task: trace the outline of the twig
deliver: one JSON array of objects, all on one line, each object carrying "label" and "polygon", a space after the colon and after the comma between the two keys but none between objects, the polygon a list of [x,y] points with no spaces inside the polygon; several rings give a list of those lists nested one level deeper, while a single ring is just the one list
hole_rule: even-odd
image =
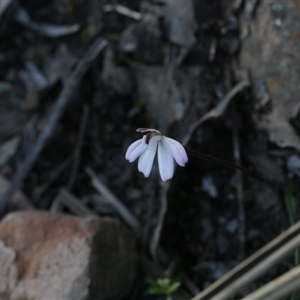
[{"label": "twig", "polygon": [[[294,183],[293,185],[292,177],[288,176],[290,177],[288,182],[286,185],[284,195],[286,207],[290,223],[290,225],[294,225],[298,220],[298,214],[297,209],[296,200],[294,196]],[[299,266],[300,264],[300,251],[299,249],[295,252],[294,256],[294,260],[295,266]],[[294,291],[290,299],[293,300],[299,300],[300,298],[300,291],[299,289],[295,291]]]},{"label": "twig", "polygon": [[95,213],[87,207],[78,199],[73,195],[71,193],[64,189],[61,189],[55,200],[67,207],[71,212],[78,216],[82,216],[95,215]]},{"label": "twig", "polygon": [[139,234],[140,229],[140,225],[138,220],[136,218],[119,199],[104,185],[96,175],[90,168],[86,168],[86,173],[90,176],[92,180],[92,184],[94,187],[103,197],[115,210],[124,221],[134,230],[136,234]]},{"label": "twig", "polygon": [[211,41],[209,49],[209,61],[212,62],[215,60],[215,56],[217,47],[217,39],[215,38],[214,37]]},{"label": "twig", "polygon": [[[236,170],[237,186],[236,195],[237,193],[238,207],[238,218],[239,224],[238,228],[239,246],[239,260],[242,261],[245,257],[245,216],[244,198],[243,187],[243,182],[242,173],[240,170]],[[239,140],[238,136],[237,119],[237,115],[235,106],[233,106],[233,131],[232,129],[233,138],[234,160],[237,165],[241,165],[240,148]]]},{"label": "twig", "polygon": [[300,285],[300,265],[287,272],[281,276],[272,281],[255,291],[240,300],[262,300],[269,299],[276,300],[285,299],[285,297],[289,295],[294,291],[298,289]]},{"label": "twig", "polygon": [[50,176],[48,176],[47,180],[42,186],[38,187],[36,191],[33,196],[33,202],[36,202],[49,188],[53,183],[67,167],[68,167],[72,160],[72,157],[70,156],[64,160],[58,167],[58,168],[51,172]]},{"label": "twig", "polygon": [[88,105],[84,105],[82,116],[80,124],[80,128],[79,130],[78,137],[74,154],[74,161],[73,163],[70,177],[66,187],[68,191],[69,190],[72,190],[77,174],[81,156],[81,150],[83,142],[85,132],[89,114],[89,107]]},{"label": "twig", "polygon": [[62,204],[60,202],[60,198],[58,197],[54,197],[56,198],[52,201],[51,206],[49,210],[50,213],[54,213],[55,214],[62,210]]},{"label": "twig", "polygon": [[218,280],[199,294],[195,296],[192,300],[226,300],[234,295],[245,286],[248,285],[258,278],[264,275],[265,272],[272,267],[294,253],[300,246],[300,221],[281,234],[272,241],[236,267],[227,274]]},{"label": "twig", "polygon": [[28,153],[23,162],[18,169],[10,187],[3,194],[0,199],[0,212],[4,209],[11,196],[21,185],[45,146],[57,123],[64,111],[66,106],[70,101],[76,88],[79,84],[83,76],[89,68],[92,63],[107,44],[107,41],[102,39],[98,39],[91,46],[82,60],[78,63],[76,68],[71,74],[55,104],[53,111],[49,118],[47,123],[38,138],[32,150]]},{"label": "twig", "polygon": [[108,4],[103,7],[104,12],[109,12],[114,11],[118,12],[118,13],[131,18],[137,21],[141,20],[142,18],[142,14],[138,12],[132,10],[120,4],[110,5],[112,4]]},{"label": "twig", "polygon": [[250,82],[247,80],[243,80],[234,86],[221,101],[218,105],[203,116],[191,126],[188,133],[185,137],[182,143],[183,145],[187,145],[195,130],[203,123],[207,120],[213,118],[217,118],[221,116],[225,111],[232,99],[240,92],[245,89],[245,88],[250,86]]},{"label": "twig", "polygon": [[20,137],[16,136],[17,137],[14,137],[2,144],[0,142],[0,169],[5,165],[10,158],[14,156],[17,150],[20,143]]}]

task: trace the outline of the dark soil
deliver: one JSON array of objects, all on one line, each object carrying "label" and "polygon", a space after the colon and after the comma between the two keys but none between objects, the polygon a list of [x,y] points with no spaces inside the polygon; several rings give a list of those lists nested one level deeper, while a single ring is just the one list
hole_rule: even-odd
[{"label": "dark soil", "polygon": [[[240,20],[245,15],[246,5],[234,8],[234,1],[195,1],[194,12],[196,27],[192,31],[195,41],[191,46],[173,43],[167,19],[172,18],[164,8],[163,1],[119,1],[127,8],[142,13],[143,19],[138,21],[117,12],[104,12],[107,1],[72,1],[50,0],[41,2],[24,0],[8,7],[0,18],[0,146],[15,136],[20,138],[19,146],[0,168],[0,175],[11,181],[45,125],[57,99],[77,61],[97,37],[108,39],[108,45],[83,78],[49,140],[22,185],[23,192],[36,208],[50,210],[61,187],[67,188],[87,205],[101,215],[119,216],[111,209],[106,211],[96,206],[92,199],[95,192],[85,168],[89,167],[102,178],[104,182],[141,222],[143,229],[139,242],[141,253],[152,261],[149,251],[152,235],[158,221],[161,183],[155,168],[148,179],[138,172],[136,163],[130,164],[125,159],[126,148],[135,140],[142,136],[134,131],[139,127],[158,128],[165,123],[163,134],[180,141],[185,138],[191,125],[216,106],[240,79],[238,73],[248,73],[237,64],[242,42]],[[164,259],[159,258],[158,265],[165,270],[171,261],[176,262],[179,272],[185,273],[193,285],[202,290],[274,238],[289,226],[284,200],[284,191],[289,171],[286,166],[287,157],[297,152],[293,147],[283,148],[269,140],[267,132],[258,127],[255,119],[257,102],[252,85],[239,93],[220,117],[208,120],[196,129],[187,145],[191,149],[234,162],[235,138],[239,143],[240,164],[272,182],[273,187],[244,175],[240,183],[236,171],[190,156],[186,168],[177,167],[168,192],[168,205],[160,240],[160,249],[164,251]],[[79,23],[80,28],[76,32],[53,38],[21,24],[16,19],[16,11],[22,7],[34,22],[67,26]],[[142,278],[154,275],[141,263],[136,284],[127,299],[161,299],[144,295],[147,286]],[[74,184],[67,186],[74,172],[73,167],[81,121],[86,108],[89,112],[80,150],[80,158]],[[244,290],[239,297],[254,289],[292,267],[292,260],[271,270],[263,279]],[[237,189],[242,185],[245,214],[245,242],[240,239],[240,224]],[[169,105],[165,106],[166,80],[172,49],[176,51],[176,62],[171,86],[167,87]],[[33,79],[41,75],[47,82],[40,87],[42,79]],[[28,63],[34,64],[37,70],[29,71]],[[1,90],[2,83],[8,83],[11,88]],[[192,294],[191,290],[183,283],[183,289]],[[295,186],[299,183],[299,177],[294,176]],[[300,192],[298,187],[294,192],[298,199]],[[60,207],[63,212],[70,213],[66,207]],[[54,180],[45,188],[52,176]]]}]

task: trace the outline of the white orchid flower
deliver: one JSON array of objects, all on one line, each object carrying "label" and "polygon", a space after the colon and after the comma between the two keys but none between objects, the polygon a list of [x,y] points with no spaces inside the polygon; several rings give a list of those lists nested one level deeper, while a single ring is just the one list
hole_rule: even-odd
[{"label": "white orchid flower", "polygon": [[172,178],[174,173],[174,159],[179,166],[184,166],[188,160],[187,154],[184,147],[177,141],[162,135],[158,130],[146,128],[139,128],[136,132],[146,133],[143,138],[138,140],[131,144],[127,150],[125,157],[129,162],[132,162],[139,158],[138,163],[138,170],[143,173],[145,177],[149,177],[153,164],[154,159],[157,151],[158,151],[158,159],[159,169],[160,175],[162,180],[165,181]]}]

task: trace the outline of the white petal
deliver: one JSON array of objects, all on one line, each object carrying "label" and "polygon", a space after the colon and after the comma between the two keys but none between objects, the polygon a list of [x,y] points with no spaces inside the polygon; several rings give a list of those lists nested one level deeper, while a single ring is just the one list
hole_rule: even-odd
[{"label": "white petal", "polygon": [[146,136],[145,136],[141,139],[136,141],[130,145],[126,152],[125,158],[131,162],[132,162],[135,160],[142,154],[146,147],[145,140]]},{"label": "white petal", "polygon": [[138,162],[138,170],[143,173],[145,177],[149,177],[153,164],[153,163],[157,148],[157,144],[158,142],[161,138],[161,136],[155,136],[150,139],[149,144],[141,155]]},{"label": "white petal", "polygon": [[167,144],[172,154],[173,159],[174,158],[178,165],[183,166],[184,166],[188,159],[186,151],[182,145],[177,141],[173,139],[163,136],[162,138],[162,142],[165,144]]},{"label": "white petal", "polygon": [[167,144],[163,142],[163,140],[159,142],[158,149],[158,159],[160,175],[163,181],[165,181],[172,178],[174,173],[174,161],[171,150],[170,149]]}]

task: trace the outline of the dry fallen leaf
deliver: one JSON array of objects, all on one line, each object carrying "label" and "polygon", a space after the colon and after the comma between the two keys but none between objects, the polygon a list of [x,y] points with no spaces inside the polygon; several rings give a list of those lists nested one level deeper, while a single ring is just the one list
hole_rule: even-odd
[{"label": "dry fallen leaf", "polygon": [[300,107],[299,92],[300,67],[299,62],[300,57],[299,53],[300,45],[299,34],[295,26],[300,22],[300,1],[283,1],[279,4],[272,1],[261,1],[256,14],[255,20],[249,22],[244,18],[244,28],[250,27],[251,35],[244,41],[241,53],[241,63],[242,67],[251,69],[252,78],[255,80],[264,80],[271,97],[271,111],[256,118],[256,121],[259,127],[266,129],[269,134],[269,139],[281,147],[293,147],[300,150],[300,139],[289,121],[295,117]]},{"label": "dry fallen leaf", "polygon": [[169,29],[169,37],[170,41],[181,46],[189,47],[193,46],[196,41],[194,33],[197,27],[197,25],[194,14],[194,3],[190,0],[184,1],[165,1],[166,7],[165,5],[164,16]]},{"label": "dry fallen leaf", "polygon": [[[131,63],[131,69],[136,79],[139,97],[144,100],[149,114],[153,120],[158,121],[160,111],[163,109],[162,103],[166,85],[167,67],[159,66],[149,66],[135,63]],[[173,79],[170,89],[169,104],[169,108],[166,114],[166,118],[169,124],[175,121],[182,119],[190,100],[192,91],[194,91],[194,85],[198,84],[195,80],[195,76],[188,70],[177,70],[176,77],[180,79],[180,84]]]},{"label": "dry fallen leaf", "polygon": [[77,59],[69,50],[66,44],[63,43],[58,46],[54,55],[45,57],[44,64],[44,70],[46,74],[50,86],[51,86],[56,83],[60,78],[64,84],[65,83],[69,77],[72,70],[77,60]]}]

